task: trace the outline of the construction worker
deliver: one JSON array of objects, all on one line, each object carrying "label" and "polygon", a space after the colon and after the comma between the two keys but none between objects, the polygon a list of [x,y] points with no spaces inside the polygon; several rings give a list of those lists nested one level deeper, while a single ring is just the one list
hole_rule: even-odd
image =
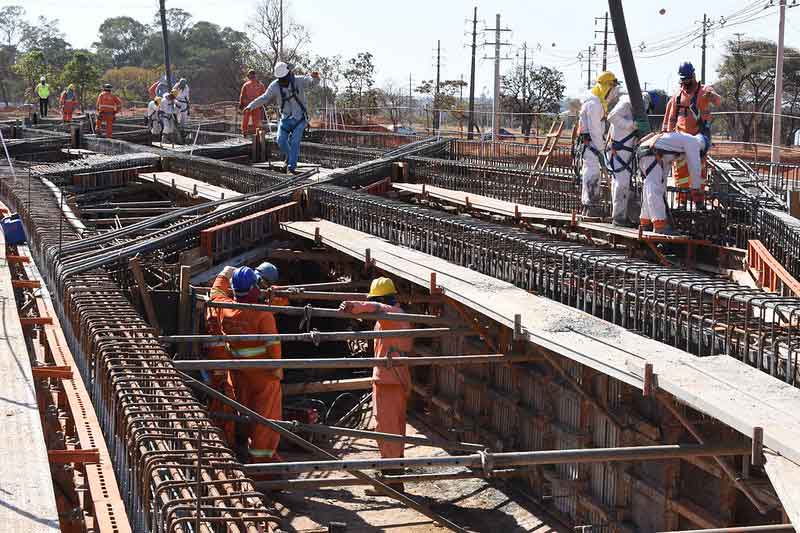
[{"label": "construction worker", "polygon": [[106,138],[112,138],[113,124],[116,114],[121,110],[122,102],[117,96],[111,93],[113,88],[111,84],[103,84],[103,90],[99,95],[96,102],[97,117],[96,120],[96,131],[99,136],[102,124],[105,123],[105,134]]},{"label": "construction worker", "polygon": [[47,117],[48,111],[48,105],[50,92],[50,88],[45,76],[41,76],[40,83],[35,87],[35,92],[38,97],[39,101],[40,115],[42,117]]},{"label": "construction worker", "polygon": [[261,288],[267,291],[267,297],[266,301],[269,305],[284,306],[289,306],[289,301],[287,297],[273,295],[271,289],[279,281],[279,272],[276,266],[269,262],[263,262],[256,268],[256,272],[259,276],[259,284]]},{"label": "construction worker", "polygon": [[684,162],[688,169],[692,194],[701,187],[701,178],[702,159],[710,147],[710,139],[703,134],[691,135],[681,132],[652,133],[642,139],[637,149],[638,163],[644,179],[640,224],[643,229],[649,230],[651,225],[654,232],[669,235],[674,234],[674,230],[668,225],[665,197],[666,189],[665,176],[668,166],[679,161]]},{"label": "construction worker", "polygon": [[295,76],[290,66],[284,62],[278,62],[274,69],[275,79],[269,86],[265,92],[246,106],[244,110],[252,112],[259,109],[273,100],[279,98],[281,107],[280,118],[278,129],[277,144],[287,159],[285,170],[294,174],[296,170],[302,136],[308,122],[306,89],[319,83],[320,77],[318,72],[312,72],[310,76]]},{"label": "construction worker", "polygon": [[600,192],[601,169],[604,165],[603,152],[605,145],[605,122],[609,107],[617,100],[619,93],[619,82],[614,74],[609,71],[604,71],[598,76],[597,81],[580,108],[578,128],[579,138],[583,145],[582,185],[581,200],[583,215],[590,217],[599,217],[603,215]]},{"label": "construction worker", "polygon": [[[662,124],[662,131],[668,132],[678,131],[692,135],[703,134],[710,138],[711,115],[710,110],[711,105],[720,106],[721,99],[711,86],[702,85],[697,81],[693,64],[685,61],[678,69],[680,81],[680,91],[669,100]],[[673,169],[673,174],[675,185],[678,189],[690,189],[690,177],[688,169],[684,162],[678,162]],[[704,209],[705,191],[704,177],[699,188],[693,189],[692,200],[698,208]],[[679,202],[685,205],[687,198],[685,192],[681,191],[678,195]],[[705,178],[706,172],[704,159],[702,173]]]},{"label": "construction worker", "polygon": [[[237,401],[269,419],[280,420],[282,413],[282,396],[281,387],[282,369],[249,369],[241,371],[232,371],[226,380],[232,383]],[[218,332],[223,335],[258,334],[277,334],[274,316],[270,313],[251,309],[217,309],[211,308],[207,317],[209,330]],[[222,302],[259,303],[259,276],[252,268],[244,266],[239,268],[225,267],[215,279],[210,296],[211,301]],[[247,433],[249,438],[247,457],[248,462],[260,462],[277,460],[276,452],[280,438],[278,433],[261,424],[253,424]],[[225,343],[225,357],[240,359],[281,359],[280,341],[236,341]],[[205,347],[217,356],[223,355],[221,344]]]},{"label": "construction worker", "polygon": [[608,120],[610,124],[609,135],[611,141],[606,154],[606,159],[612,178],[611,188],[612,202],[612,222],[614,226],[631,228],[636,226],[627,216],[631,179],[633,173],[634,157],[634,146],[636,142],[637,130],[629,97],[623,96],[608,115]]},{"label": "construction worker", "polygon": [[176,98],[176,107],[178,123],[180,127],[186,127],[188,121],[190,102],[190,89],[187,81],[185,78],[181,78],[175,85],[172,90],[177,91]]},{"label": "construction worker", "polygon": [[[251,111],[244,108],[267,90],[265,85],[256,79],[256,70],[250,69],[247,75],[248,80],[241,86],[239,105],[239,109],[243,111],[242,124],[242,135],[247,135],[253,133],[261,127],[261,123],[263,111],[259,108]],[[248,129],[248,122],[252,122],[252,129]]]},{"label": "construction worker", "polygon": [[74,111],[79,107],[74,85],[70,84],[65,91],[62,92],[59,99],[62,111],[63,122],[68,123],[72,121]]},{"label": "construction worker", "polygon": [[[411,391],[411,376],[407,366],[393,365],[389,367],[375,367],[373,371],[373,410],[377,422],[376,431],[402,435],[406,435],[406,417],[407,401]],[[398,305],[396,288],[392,280],[385,277],[373,279],[368,295],[367,301],[345,301],[340,306],[340,311],[357,314],[372,313],[404,313],[403,309]],[[404,337],[385,337],[374,340],[374,355],[379,358],[394,357],[401,357],[413,350],[413,339]],[[396,458],[404,456],[404,444],[400,442],[392,442],[377,440],[381,458]],[[375,331],[402,329],[411,329],[411,323],[404,321],[377,320],[375,327]],[[399,474],[403,471],[386,470],[387,474]],[[393,487],[399,490],[404,490],[401,483]]]},{"label": "construction worker", "polygon": [[162,142],[165,137],[171,139],[174,143],[174,136],[177,130],[176,103],[177,91],[173,90],[164,94],[159,105],[158,116],[161,127],[161,136]]},{"label": "construction worker", "polygon": [[159,116],[159,108],[162,100],[161,96],[157,96],[148,103],[147,111],[145,117],[147,128],[150,129],[152,135],[156,136],[160,139],[163,128],[163,126]]}]

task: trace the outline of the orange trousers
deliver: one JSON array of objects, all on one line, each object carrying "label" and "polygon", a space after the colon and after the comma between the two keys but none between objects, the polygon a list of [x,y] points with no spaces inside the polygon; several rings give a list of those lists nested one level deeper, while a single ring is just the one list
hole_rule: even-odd
[{"label": "orange trousers", "polygon": [[70,122],[72,121],[73,113],[73,109],[72,107],[64,106],[63,111],[63,120],[66,124],[66,122]]},{"label": "orange trousers", "polygon": [[[231,371],[217,370],[212,373],[211,387],[233,400],[237,400],[236,394]],[[223,430],[228,447],[232,449],[236,446],[236,424],[234,420],[220,419],[215,424]],[[235,414],[233,408],[226,404],[212,397],[209,402],[209,411],[213,413]]]},{"label": "orange trousers", "polygon": [[[690,189],[691,185],[688,166],[685,161],[679,161],[673,164],[673,174],[675,186],[682,189]],[[706,158],[704,157],[702,161],[701,172],[701,182],[698,190],[691,190],[692,201],[699,202],[704,200],[705,196],[705,189],[707,178],[707,171]],[[687,192],[679,192],[677,198],[680,203],[685,204],[687,200]]]},{"label": "orange trousers", "polygon": [[98,113],[96,121],[96,133],[100,134],[101,126],[105,122],[105,134],[106,138],[112,138],[112,134],[114,118],[114,113]]},{"label": "orange trousers", "polygon": [[[373,383],[373,409],[377,423],[375,431],[402,435],[406,435],[407,406],[408,394],[402,385]],[[381,458],[396,458],[404,456],[404,443],[377,440]]]},{"label": "orange trousers", "polygon": [[[261,127],[262,117],[262,110],[263,109],[259,108],[251,111],[245,110],[243,111],[242,124],[242,134],[245,135],[253,133]],[[252,121],[252,128],[250,131],[248,128],[248,123]]]},{"label": "orange trousers", "polygon": [[[280,380],[272,373],[255,370],[234,371],[233,380],[236,391],[237,401],[267,418],[277,420],[282,420],[282,393]],[[249,448],[251,459],[255,462],[262,462],[270,459],[275,455],[280,439],[280,435],[262,424],[252,423],[249,432],[250,441]]]}]

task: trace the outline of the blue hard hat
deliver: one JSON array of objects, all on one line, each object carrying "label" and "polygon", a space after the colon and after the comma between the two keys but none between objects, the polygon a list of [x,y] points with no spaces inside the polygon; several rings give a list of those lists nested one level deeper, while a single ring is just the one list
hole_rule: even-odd
[{"label": "blue hard hat", "polygon": [[695,68],[691,62],[683,62],[678,69],[678,73],[681,80],[687,80],[693,78],[695,75]]},{"label": "blue hard hat", "polygon": [[240,267],[235,270],[232,279],[232,283],[234,294],[239,295],[247,294],[258,282],[258,275],[251,267],[243,266],[245,267]]},{"label": "blue hard hat", "polygon": [[258,275],[260,277],[271,283],[277,282],[279,278],[279,273],[277,268],[271,263],[267,262],[263,262],[256,268],[256,272]]}]

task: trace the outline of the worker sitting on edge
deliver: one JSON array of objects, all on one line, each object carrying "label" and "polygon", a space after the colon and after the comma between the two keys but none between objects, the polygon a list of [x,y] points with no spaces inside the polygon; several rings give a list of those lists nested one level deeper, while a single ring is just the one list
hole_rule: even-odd
[{"label": "worker sitting on edge", "polygon": [[147,128],[151,131],[151,134],[160,139],[163,128],[162,122],[159,117],[159,108],[162,98],[159,96],[155,96],[148,104],[145,120]]},{"label": "worker sitting on edge", "polygon": [[648,135],[642,139],[637,150],[639,164],[644,180],[640,225],[645,229],[649,229],[650,223],[654,232],[670,235],[675,233],[668,225],[665,198],[666,190],[665,171],[668,166],[682,160],[687,165],[692,193],[700,189],[701,183],[701,162],[710,147],[710,139],[703,134],[691,135],[680,132],[669,132]]},{"label": "worker sitting on edge", "polygon": [[[281,369],[248,369],[231,371],[231,377],[237,401],[269,419],[280,420],[282,415]],[[216,279],[212,287],[212,301],[248,303],[258,303],[260,291],[258,287],[259,277],[253,269],[247,266],[234,269],[226,267]],[[218,321],[217,328],[222,335],[266,334],[277,334],[275,319],[271,313],[252,309],[218,309],[214,315]],[[249,439],[247,462],[260,462],[277,460],[276,452],[280,438],[277,432],[261,424],[250,424],[248,433]],[[227,341],[226,348],[231,357],[237,359],[281,359],[281,346],[279,341]],[[227,295],[232,287],[233,298]]]},{"label": "worker sitting on edge", "polygon": [[[680,91],[670,99],[665,112],[661,131],[668,132],[678,131],[692,135],[702,134],[711,139],[711,116],[710,109],[711,105],[720,106],[721,99],[712,86],[702,85],[697,81],[693,64],[685,61],[679,68],[678,72],[680,80]],[[682,162],[677,162],[672,170],[677,189],[690,189],[690,175],[686,164]],[[705,209],[705,178],[706,172],[705,156],[702,165],[702,175],[700,187],[696,188],[692,187],[692,200],[698,209]],[[679,203],[686,204],[687,197],[685,192],[679,192],[678,197]]]},{"label": "worker sitting on edge", "polygon": [[279,271],[271,262],[263,262],[256,268],[256,272],[259,276],[260,283],[259,281],[260,288],[267,291],[265,302],[270,305],[281,306],[289,306],[289,301],[287,297],[272,295],[272,289],[279,279]]},{"label": "worker sitting on edge", "polygon": [[[250,69],[247,74],[248,80],[241,86],[239,105],[239,109],[243,111],[242,122],[242,135],[246,136],[258,130],[261,126],[263,110],[260,108],[253,110],[246,110],[246,106],[266,91],[265,85],[256,78],[256,70]],[[249,122],[252,122],[252,129],[247,128]]]},{"label": "worker sitting on edge", "polygon": [[611,189],[612,201],[612,222],[614,226],[632,228],[637,226],[629,220],[627,215],[631,180],[634,162],[634,146],[636,141],[637,129],[629,96],[623,96],[608,115],[608,119],[611,125],[609,131],[610,145],[606,153],[606,158],[612,177]]},{"label": "worker sitting on edge", "polygon": [[96,132],[99,136],[101,130],[102,124],[105,123],[105,134],[106,138],[112,138],[113,128],[113,124],[116,114],[121,110],[122,102],[117,96],[111,93],[113,88],[111,84],[103,84],[103,90],[97,98],[96,103],[97,116],[96,121]]},{"label": "worker sitting on edge", "polygon": [[188,120],[190,104],[190,89],[187,81],[185,78],[181,78],[173,87],[171,91],[176,92],[176,109],[178,125],[183,128],[186,127]]},{"label": "worker sitting on edge", "polygon": [[[411,376],[407,366],[393,365],[388,367],[375,367],[373,371],[373,410],[377,422],[376,431],[401,435],[406,435],[406,417],[407,403],[411,390]],[[367,302],[357,301],[345,301],[339,306],[340,311],[357,314],[372,313],[404,313],[403,309],[398,305],[396,288],[392,280],[382,276],[372,281]],[[376,357],[380,358],[405,356],[413,350],[413,339],[406,337],[386,337],[374,339],[374,352]],[[377,440],[381,458],[398,458],[404,456],[404,443],[400,442]],[[413,326],[407,321],[378,320],[375,326],[375,331],[401,329],[409,329]],[[403,470],[385,470],[387,474],[402,474]],[[403,483],[392,485],[397,490],[404,490]]]},{"label": "worker sitting on edge", "polygon": [[74,84],[70,84],[65,91],[61,93],[59,101],[61,106],[63,122],[68,123],[72,121],[73,114],[78,107],[78,102]]},{"label": "worker sitting on edge", "polygon": [[254,111],[267,104],[274,99],[280,98],[281,111],[278,129],[277,144],[287,159],[285,170],[295,174],[303,134],[308,122],[306,89],[319,83],[319,73],[315,71],[309,76],[295,76],[290,66],[283,62],[278,62],[274,69],[274,74],[277,79],[272,82],[264,93],[246,106],[244,111]]},{"label": "worker sitting on edge", "polygon": [[603,216],[600,188],[601,170],[604,165],[604,157],[603,152],[605,145],[605,122],[609,107],[617,100],[619,93],[619,82],[614,74],[608,70],[598,76],[596,84],[580,107],[578,127],[579,138],[583,144],[583,163],[581,173],[582,189],[581,193],[582,215],[595,218]]}]

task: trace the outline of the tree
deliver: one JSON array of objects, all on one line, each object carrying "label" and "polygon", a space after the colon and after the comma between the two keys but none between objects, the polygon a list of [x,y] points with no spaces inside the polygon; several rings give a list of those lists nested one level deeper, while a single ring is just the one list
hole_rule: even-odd
[{"label": "tree", "polygon": [[11,5],[0,8],[0,36],[3,40],[3,44],[10,47],[17,47],[27,29],[28,25],[25,19],[25,10],[22,6],[16,5]]},{"label": "tree", "polygon": [[393,81],[389,81],[383,88],[378,91],[378,98],[380,105],[388,110],[389,116],[393,126],[395,131],[403,116],[404,109],[408,103],[408,97],[403,88],[397,85]]},{"label": "tree", "polygon": [[25,85],[24,96],[27,99],[32,98],[34,89],[38,79],[42,76],[48,76],[48,68],[42,51],[38,50],[33,50],[18,57],[17,61],[13,67],[14,72],[22,78]]},{"label": "tree", "polygon": [[142,66],[144,46],[150,30],[147,25],[143,24],[128,16],[107,18],[99,28],[99,41],[94,43],[97,53],[115,67],[128,66]]},{"label": "tree", "polygon": [[432,96],[432,112],[435,113],[433,123],[434,130],[439,127],[439,121],[438,114],[442,112],[447,112],[457,120],[462,127],[466,116],[463,103],[460,94],[464,87],[468,85],[464,80],[448,80],[440,81],[438,94],[436,90],[435,80],[423,80],[417,88],[417,92],[424,94],[428,94]]},{"label": "tree", "polygon": [[307,89],[307,93],[309,104],[309,108],[317,108],[328,109],[336,101],[339,91],[339,87],[342,80],[342,58],[338,55],[333,56],[317,56],[312,59],[306,67],[310,71],[316,71],[320,73],[321,81],[319,85]]},{"label": "tree", "polygon": [[229,28],[222,29],[215,24],[200,21],[186,32],[185,45],[186,59],[181,68],[181,73],[190,78],[193,85],[193,95],[201,99],[213,101],[236,99],[243,79],[245,52],[248,46],[248,41],[245,34]]},{"label": "tree", "polygon": [[62,87],[73,83],[76,87],[78,97],[82,109],[84,109],[86,93],[93,93],[97,90],[100,74],[94,55],[85,51],[76,51],[73,55],[72,59],[66,64],[61,74]]},{"label": "tree", "polygon": [[374,73],[375,67],[373,61],[373,55],[369,52],[360,52],[356,57],[349,59],[342,74],[346,84],[344,96],[344,101],[345,107],[358,108],[359,124],[363,124],[364,107],[375,107],[376,103],[376,94],[373,89],[374,85]]},{"label": "tree", "polygon": [[104,81],[110,83],[114,86],[115,93],[122,98],[130,102],[144,102],[149,99],[148,88],[154,80],[160,76],[159,70],[130,66],[107,70],[102,77]]},{"label": "tree", "polygon": [[565,88],[563,73],[553,68],[542,66],[531,65],[526,69],[521,65],[517,65],[506,75],[501,78],[501,106],[508,111],[515,113],[521,113],[522,133],[529,139],[534,114],[547,113],[558,113]]},{"label": "tree", "polygon": [[[192,16],[189,12],[179,8],[170,8],[165,10],[165,16],[168,33],[174,33],[178,35],[184,36],[191,26],[190,23]],[[161,20],[160,11],[157,11],[153,20],[152,27],[157,31],[161,32]]]},{"label": "tree", "polygon": [[[256,7],[252,22],[247,25],[247,29],[251,32],[251,42],[258,54],[253,59],[252,68],[271,74],[277,61],[283,61],[293,64],[300,64],[305,54],[305,49],[310,42],[310,34],[303,25],[299,23],[291,16],[290,9],[291,3],[287,0],[283,0],[283,32],[281,32],[281,0],[260,0]],[[283,42],[283,56],[280,57],[281,42]]]}]

